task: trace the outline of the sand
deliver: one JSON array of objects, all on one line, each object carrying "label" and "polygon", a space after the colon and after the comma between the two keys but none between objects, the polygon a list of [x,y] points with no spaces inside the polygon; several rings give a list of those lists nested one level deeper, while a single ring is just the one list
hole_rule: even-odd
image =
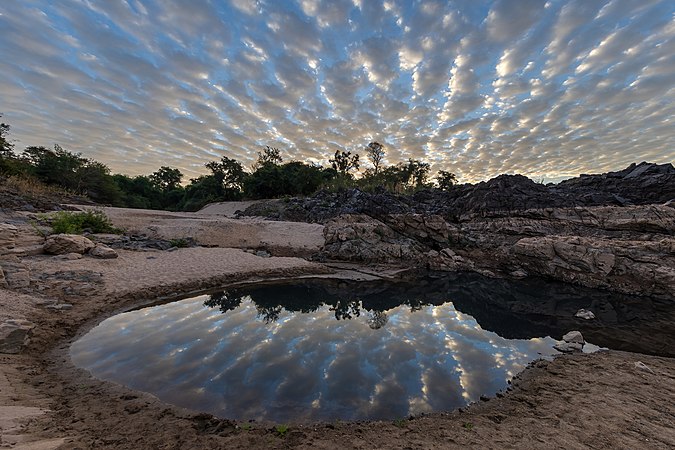
[{"label": "sand", "polygon": [[[30,344],[22,355],[0,355],[0,445],[16,448],[110,449],[201,448],[528,448],[673,448],[675,444],[675,359],[612,351],[586,355],[562,356],[551,362],[537,361],[517,378],[511,392],[458,411],[384,422],[289,424],[289,430],[281,436],[271,424],[243,424],[181,409],[164,403],[150,395],[96,379],[71,364],[67,351],[71,342],[95,324],[117,312],[165,298],[175,297],[244,280],[257,280],[331,273],[332,268],[297,257],[259,257],[237,248],[209,248],[199,247],[165,251],[121,251],[118,259],[101,260],[90,257],[69,261],[46,255],[22,258],[31,271],[31,292],[23,295],[0,288],[0,309],[3,317],[26,318],[38,325]],[[228,219],[170,213],[110,211],[116,223],[170,230],[169,223],[188,231],[202,228],[214,231],[229,227],[244,236],[248,226],[252,235],[282,228],[284,245],[312,246],[317,237],[298,224],[237,221],[233,226]],[[73,306],[60,310],[47,308],[66,303]],[[649,370],[640,369],[634,364],[639,361],[647,365]]]}]

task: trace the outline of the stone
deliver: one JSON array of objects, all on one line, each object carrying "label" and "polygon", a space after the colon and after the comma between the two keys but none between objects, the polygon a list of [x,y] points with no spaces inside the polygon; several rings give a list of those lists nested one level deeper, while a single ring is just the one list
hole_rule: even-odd
[{"label": "stone", "polygon": [[575,315],[575,317],[580,318],[587,320],[590,320],[595,319],[595,314],[591,311],[581,308],[583,309],[579,309]]},{"label": "stone", "polygon": [[16,319],[11,319],[0,324],[0,353],[16,354],[21,352],[23,348],[28,342],[32,331],[35,326],[32,322],[26,320]]},{"label": "stone", "polygon": [[96,244],[86,237],[78,235],[64,234],[58,234],[49,237],[43,246],[45,253],[61,255],[59,254],[75,253],[84,254],[89,250],[94,248]]},{"label": "stone", "polygon": [[82,258],[83,257],[81,254],[77,253],[65,253],[67,254],[59,255],[58,255],[53,258],[60,260],[77,260]]},{"label": "stone", "polygon": [[73,306],[74,305],[67,303],[62,303],[60,304],[50,304],[45,306],[46,309],[56,310],[58,311],[67,310],[71,310]]},{"label": "stone", "polygon": [[518,279],[526,278],[528,276],[527,272],[526,272],[522,270],[516,270],[510,273],[511,278],[512,277]]},{"label": "stone", "polygon": [[554,349],[559,351],[563,353],[569,353],[582,351],[584,345],[579,343],[573,342],[560,342],[552,346]]},{"label": "stone", "polygon": [[102,244],[98,244],[89,251],[89,255],[97,258],[104,259],[114,259],[118,257],[118,253],[113,249]]},{"label": "stone", "polygon": [[640,361],[636,361],[634,365],[637,369],[654,374],[654,371],[649,367],[647,365]]},{"label": "stone", "polygon": [[15,247],[16,239],[18,231],[17,227],[13,225],[5,223],[0,223],[0,253],[5,253],[6,251]]},{"label": "stone", "polygon": [[578,343],[584,345],[585,341],[581,332],[574,330],[576,331],[571,331],[565,334],[562,338],[563,341],[567,343]]},{"label": "stone", "polygon": [[255,255],[259,257],[267,258],[271,257],[271,254],[268,252],[264,250],[260,250],[255,252]]}]

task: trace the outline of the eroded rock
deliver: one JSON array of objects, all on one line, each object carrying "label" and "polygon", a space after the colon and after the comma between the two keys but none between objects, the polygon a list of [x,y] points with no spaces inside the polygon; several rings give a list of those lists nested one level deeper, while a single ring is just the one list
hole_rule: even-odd
[{"label": "eroded rock", "polygon": [[106,259],[114,259],[118,257],[118,253],[113,249],[105,245],[101,244],[97,244],[96,246],[89,251],[89,255],[97,258]]},{"label": "eroded rock", "polygon": [[84,236],[68,234],[58,234],[49,237],[46,241],[43,248],[45,253],[58,255],[62,254],[73,253],[83,254],[94,248],[96,244]]},{"label": "eroded rock", "polygon": [[23,348],[29,341],[31,332],[35,326],[32,322],[20,319],[11,319],[0,324],[0,353],[16,354],[21,352]]}]

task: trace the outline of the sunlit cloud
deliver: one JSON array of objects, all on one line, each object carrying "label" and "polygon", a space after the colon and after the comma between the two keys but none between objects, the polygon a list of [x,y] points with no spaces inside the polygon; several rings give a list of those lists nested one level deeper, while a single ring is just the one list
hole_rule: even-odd
[{"label": "sunlit cloud", "polygon": [[433,168],[454,171],[461,181],[479,181],[503,173],[520,173],[549,182],[584,173],[614,170],[638,161],[672,162],[675,134],[672,119],[675,114],[675,4],[667,0],[614,1],[538,0],[433,2],[320,0],[227,2],[141,0],[137,1],[78,1],[0,2],[0,110],[19,151],[25,146],[58,144],[109,165],[113,171],[132,175],[150,173],[162,165],[178,166],[189,178],[205,172],[204,163],[225,156],[241,160],[248,168],[262,145],[277,145],[285,158],[326,164],[334,150],[361,151],[373,139],[386,144],[389,164],[409,157],[427,160]]}]

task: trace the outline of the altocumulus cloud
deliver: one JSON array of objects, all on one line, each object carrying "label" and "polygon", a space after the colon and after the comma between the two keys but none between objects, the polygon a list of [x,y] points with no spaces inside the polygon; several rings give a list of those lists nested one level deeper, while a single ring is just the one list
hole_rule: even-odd
[{"label": "altocumulus cloud", "polygon": [[162,165],[178,167],[191,177],[204,172],[203,163],[228,155],[250,165],[263,144],[280,147],[284,157],[326,164],[330,154],[339,149],[360,151],[372,139],[387,144],[389,163],[413,157],[431,162],[434,170],[445,169],[457,173],[462,181],[477,181],[503,173],[520,173],[549,180],[619,168],[635,161],[671,162],[675,143],[675,4],[670,0],[621,0],[399,1],[351,0],[245,1],[169,0],[83,1],[0,1],[0,109],[19,147],[57,143],[109,165],[113,171],[133,175],[152,172]]}]

